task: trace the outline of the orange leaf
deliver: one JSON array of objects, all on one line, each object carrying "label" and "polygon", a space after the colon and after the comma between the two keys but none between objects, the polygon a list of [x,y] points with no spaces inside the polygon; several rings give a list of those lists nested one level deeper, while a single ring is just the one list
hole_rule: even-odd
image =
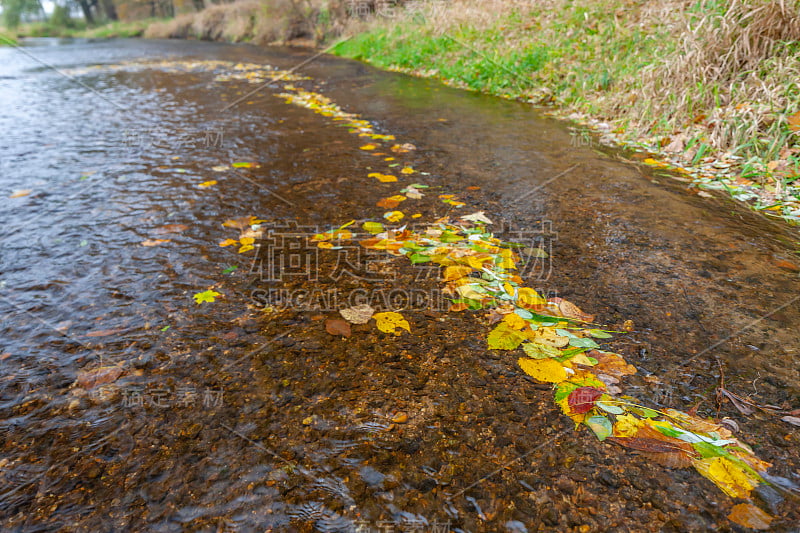
[{"label": "orange leaf", "polygon": [[760,530],[764,530],[768,529],[773,519],[773,517],[754,505],[749,503],[742,503],[734,506],[728,517],[731,521],[745,527]]}]

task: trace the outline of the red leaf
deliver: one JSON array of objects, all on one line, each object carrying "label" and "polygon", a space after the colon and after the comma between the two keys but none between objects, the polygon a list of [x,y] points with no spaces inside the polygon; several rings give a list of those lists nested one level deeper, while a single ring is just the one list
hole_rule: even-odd
[{"label": "red leaf", "polygon": [[572,391],[568,397],[568,404],[574,414],[582,414],[588,412],[594,407],[595,401],[601,397],[604,392],[599,389],[592,387],[579,387]]}]

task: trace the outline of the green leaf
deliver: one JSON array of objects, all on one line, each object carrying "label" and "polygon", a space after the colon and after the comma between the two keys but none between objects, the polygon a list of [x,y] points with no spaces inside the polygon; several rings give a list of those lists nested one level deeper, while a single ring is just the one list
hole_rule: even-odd
[{"label": "green leaf", "polygon": [[618,415],[624,413],[624,410],[620,407],[616,405],[606,403],[604,402],[598,401],[594,404],[601,409],[609,413]]},{"label": "green leaf", "polygon": [[526,354],[533,359],[555,358],[561,356],[561,351],[557,348],[536,343],[524,343],[522,347]]},{"label": "green leaf", "polygon": [[431,260],[430,256],[424,255],[417,253],[413,253],[410,257],[411,262],[414,264],[427,262],[431,261]]},{"label": "green leaf", "polygon": [[362,224],[362,228],[369,233],[374,235],[380,233],[384,231],[384,225],[378,222],[367,221]]},{"label": "green leaf", "polygon": [[603,339],[610,338],[614,337],[611,334],[603,330],[597,329],[590,329],[592,330],[588,330],[588,334],[593,337]]},{"label": "green leaf", "polygon": [[171,326],[169,325],[167,325],[161,328],[160,329],[161,332],[166,332]]},{"label": "green leaf", "polygon": [[597,415],[588,418],[585,423],[595,434],[600,441],[603,441],[612,434],[612,425],[609,419],[604,416]]},{"label": "green leaf", "polygon": [[489,333],[487,341],[490,349],[512,350],[517,348],[526,338],[524,334],[514,329],[506,323],[502,322]]},{"label": "green leaf", "polygon": [[574,347],[587,348],[600,348],[592,339],[586,338],[580,338],[574,337],[570,339],[569,344]]},{"label": "green leaf", "polygon": [[226,268],[221,272],[224,274],[228,274],[238,269],[238,266],[234,265],[233,265]]},{"label": "green leaf", "polygon": [[579,387],[580,385],[570,382],[566,382],[561,384],[557,387],[554,399],[557,403],[558,402],[568,397],[570,393]]},{"label": "green leaf", "polygon": [[515,308],[515,309],[514,313],[524,319],[531,319],[534,315],[529,311],[525,309],[521,308]]}]

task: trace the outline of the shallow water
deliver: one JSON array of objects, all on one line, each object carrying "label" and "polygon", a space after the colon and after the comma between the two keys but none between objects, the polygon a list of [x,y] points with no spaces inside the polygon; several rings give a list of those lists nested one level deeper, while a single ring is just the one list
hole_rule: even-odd
[{"label": "shallow water", "polygon": [[[34,40],[20,50],[0,47],[0,235],[0,429],[2,433],[0,515],[3,530],[304,531],[406,531],[637,530],[650,523],[666,530],[726,529],[729,500],[695,472],[674,472],[574,431],[551,403],[551,393],[517,372],[513,359],[485,353],[482,323],[421,305],[407,309],[415,324],[413,335],[391,340],[359,325],[348,340],[326,334],[322,320],[336,310],[301,303],[268,315],[255,308],[265,290],[342,290],[344,296],[418,290],[433,295],[434,280],[403,264],[387,262],[379,279],[350,278],[327,256],[314,256],[315,280],[305,271],[273,281],[248,258],[216,243],[237,233],[220,225],[226,219],[257,215],[269,226],[309,232],[362,217],[392,187],[363,186],[375,158],[357,149],[363,142],[329,120],[276,99],[270,86],[226,110],[227,105],[255,88],[246,82],[217,83],[204,69],[85,68],[144,60],[255,62],[289,69],[307,57],[303,51],[187,42]],[[713,395],[723,369],[726,388],[763,404],[800,408],[798,361],[800,316],[797,233],[722,199],[700,198],[680,182],[628,162],[636,156],[603,149],[528,106],[463,92],[333,58],[321,58],[300,70],[314,79],[305,83],[417,148],[406,161],[430,173],[427,182],[484,210],[507,237],[546,248],[552,257],[527,274],[543,292],[569,299],[614,328],[631,319],[636,327],[610,345],[640,369],[626,389],[647,402],[734,418],[759,455],[776,464],[772,472],[800,484],[797,430],[767,415],[742,416],[727,402],[719,412]],[[115,384],[87,392],[75,384],[80,370],[121,364],[125,373]],[[785,501],[775,508],[777,530],[789,530],[798,515]],[[195,305],[191,295],[214,286],[225,296],[213,304]],[[261,167],[214,173],[211,167],[256,161]],[[428,215],[442,216],[446,206],[432,201],[420,208]],[[220,183],[204,190],[197,185],[213,178]],[[392,423],[402,411],[409,421]],[[7,198],[25,188],[30,195]]]}]

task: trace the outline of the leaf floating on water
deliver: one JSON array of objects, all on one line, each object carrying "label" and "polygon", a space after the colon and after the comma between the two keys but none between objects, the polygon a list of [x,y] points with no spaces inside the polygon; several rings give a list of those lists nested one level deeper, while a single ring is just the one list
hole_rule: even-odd
[{"label": "leaf floating on water", "polygon": [[454,281],[462,278],[468,275],[474,271],[473,267],[462,265],[460,266],[449,266],[444,269],[443,280],[447,282],[448,281]]},{"label": "leaf floating on water", "polygon": [[605,393],[601,390],[593,387],[578,387],[569,394],[568,399],[568,404],[572,412],[578,414],[586,413],[593,409],[597,400]]},{"label": "leaf floating on water", "polygon": [[390,197],[384,198],[377,202],[376,206],[391,209],[396,207],[402,202],[406,200],[406,197],[401,195],[395,195]]},{"label": "leaf floating on water", "polygon": [[398,222],[404,218],[404,213],[400,211],[392,211],[384,214],[384,218],[391,222]]},{"label": "leaf floating on water", "polygon": [[199,292],[193,295],[193,297],[197,304],[200,304],[206,302],[214,302],[216,298],[222,294],[210,289],[205,291]]},{"label": "leaf floating on water", "polygon": [[87,390],[91,389],[97,386],[115,381],[122,375],[124,371],[122,367],[118,366],[107,366],[87,371],[79,371],[76,381],[77,386]]},{"label": "leaf floating on water", "polygon": [[21,190],[17,190],[13,191],[9,198],[13,199],[16,198],[24,197],[34,192],[30,189],[23,189]]},{"label": "leaf floating on water", "polygon": [[401,333],[395,330],[399,328],[404,329],[410,332],[410,325],[400,313],[394,312],[382,312],[374,315],[378,329],[383,332],[398,335]]},{"label": "leaf floating on water", "polygon": [[141,242],[140,244],[141,246],[150,247],[156,246],[169,242],[171,242],[171,239],[148,239],[146,240]]},{"label": "leaf floating on water", "polygon": [[254,246],[251,244],[246,244],[242,246],[238,249],[238,253],[245,253],[254,249]]},{"label": "leaf floating on water", "polygon": [[494,224],[487,216],[486,218],[484,211],[479,211],[469,215],[461,216],[460,219],[467,221],[474,222],[472,223]]},{"label": "leaf floating on water", "polygon": [[179,233],[188,229],[188,226],[184,224],[168,224],[155,229],[152,233],[161,234]]},{"label": "leaf floating on water", "polygon": [[226,165],[220,165],[212,167],[212,170],[216,172],[222,172],[226,171],[230,169],[230,167]]},{"label": "leaf floating on water", "polygon": [[356,324],[367,324],[372,317],[375,311],[370,305],[366,304],[355,306],[349,308],[343,309],[338,312],[349,322]]},{"label": "leaf floating on water", "polygon": [[586,322],[591,322],[594,320],[594,316],[585,313],[577,306],[569,301],[558,298],[553,300],[557,300],[558,308],[562,316]]},{"label": "leaf floating on water", "polygon": [[397,181],[397,177],[392,175],[377,173],[371,173],[367,175],[370,177],[375,178],[379,181],[383,183],[389,183]]},{"label": "leaf floating on water", "polygon": [[121,329],[113,329],[97,330],[86,334],[85,337],[89,337],[91,338],[108,336],[117,334],[126,330],[119,328]]},{"label": "leaf floating on water", "polygon": [[415,173],[415,170],[412,168],[407,166],[403,168],[402,168],[400,172],[403,174],[405,174],[409,175]]},{"label": "leaf floating on water", "polygon": [[361,150],[369,151],[374,150],[378,147],[377,146],[376,144],[369,143],[371,144],[367,144],[360,147]]},{"label": "leaf floating on water", "polygon": [[200,188],[208,188],[213,186],[219,183],[215,180],[210,180],[201,183],[197,186]]},{"label": "leaf floating on water", "polygon": [[362,228],[369,233],[374,235],[380,233],[384,231],[384,227],[382,223],[376,222],[368,221],[363,223]]},{"label": "leaf floating on water", "polygon": [[340,335],[346,337],[351,337],[351,328],[349,323],[343,320],[339,319],[329,319],[325,321],[325,327],[327,332],[332,335]]},{"label": "leaf floating on water", "polygon": [[556,358],[561,356],[561,351],[557,348],[550,346],[534,343],[525,343],[521,346],[525,352],[530,358],[535,359]]},{"label": "leaf floating on water", "polygon": [[711,457],[702,459],[695,460],[694,465],[699,472],[713,482],[724,492],[732,497],[747,498],[754,487],[758,485],[758,480],[749,475],[740,465],[725,457]]},{"label": "leaf floating on water", "polygon": [[567,379],[567,374],[565,368],[558,362],[553,359],[544,359],[518,358],[518,364],[526,374],[542,382],[555,383],[559,383]]},{"label": "leaf floating on water", "polygon": [[250,162],[236,162],[231,165],[235,168],[260,168],[260,166],[258,163]]},{"label": "leaf floating on water", "polygon": [[734,506],[731,512],[728,516],[729,520],[744,527],[759,530],[766,530],[770,527],[773,517],[768,514],[761,509],[750,503],[741,503]]},{"label": "leaf floating on water", "polygon": [[237,229],[242,230],[250,226],[263,223],[265,220],[258,219],[258,218],[252,215],[235,219],[229,219],[222,223],[222,227],[229,227]]},{"label": "leaf floating on water", "polygon": [[610,421],[606,416],[591,416],[584,422],[595,434],[600,442],[612,435],[612,426]]},{"label": "leaf floating on water", "polygon": [[218,244],[220,245],[218,246],[225,247],[238,244],[238,241],[233,239],[228,238]]},{"label": "leaf floating on water", "polygon": [[526,338],[525,334],[514,328],[506,322],[502,322],[490,332],[487,338],[488,347],[489,349],[512,350],[517,348]]}]

